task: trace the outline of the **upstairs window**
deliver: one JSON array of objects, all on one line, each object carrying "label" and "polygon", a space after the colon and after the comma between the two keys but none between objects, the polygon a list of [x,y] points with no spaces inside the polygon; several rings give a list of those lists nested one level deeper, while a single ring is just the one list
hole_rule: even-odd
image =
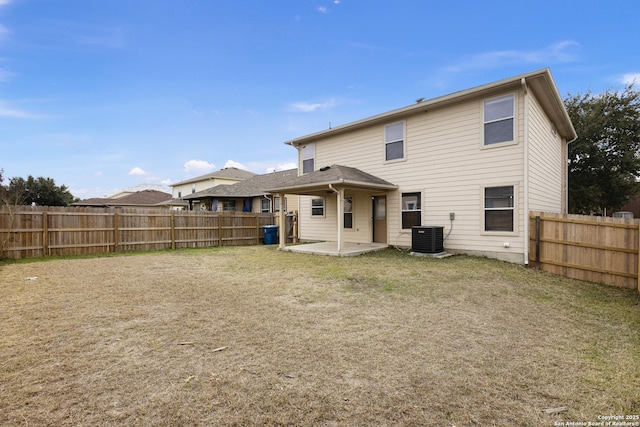
[{"label": "upstairs window", "polygon": [[421,193],[417,192],[413,193],[402,193],[402,197],[401,201],[402,205],[402,229],[409,229],[414,226],[420,226],[422,213],[421,210]]},{"label": "upstairs window", "polygon": [[502,186],[498,187],[486,187],[484,190],[484,231],[514,232],[514,216],[515,212],[514,203],[514,186]]},{"label": "upstairs window", "polygon": [[385,160],[387,161],[400,159],[404,159],[404,122],[400,122],[385,126]]},{"label": "upstairs window", "polygon": [[484,101],[484,145],[490,145],[514,140],[514,94],[504,96]]},{"label": "upstairs window", "polygon": [[302,170],[303,174],[309,173],[314,171],[315,144],[311,143],[306,145],[302,147]]}]

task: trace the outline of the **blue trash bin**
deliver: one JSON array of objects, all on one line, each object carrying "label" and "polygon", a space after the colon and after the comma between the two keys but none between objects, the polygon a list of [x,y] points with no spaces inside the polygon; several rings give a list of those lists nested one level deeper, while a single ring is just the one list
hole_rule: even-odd
[{"label": "blue trash bin", "polygon": [[264,243],[265,245],[276,244],[277,242],[277,236],[278,226],[276,225],[266,225],[268,226],[263,226],[264,236]]}]

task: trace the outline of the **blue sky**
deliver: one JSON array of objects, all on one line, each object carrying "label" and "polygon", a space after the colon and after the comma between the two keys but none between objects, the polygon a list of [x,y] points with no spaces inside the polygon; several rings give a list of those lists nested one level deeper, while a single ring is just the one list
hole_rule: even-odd
[{"label": "blue sky", "polygon": [[395,0],[236,0],[0,0],[0,167],[7,177],[45,176],[67,186],[77,198],[101,197],[138,184],[166,185],[232,165],[259,173],[295,167],[296,152],[283,141],[414,103],[418,97],[431,98],[546,67],[550,68],[561,95],[621,89],[636,78],[640,85],[640,2],[635,0],[599,2],[543,0],[535,2]]}]

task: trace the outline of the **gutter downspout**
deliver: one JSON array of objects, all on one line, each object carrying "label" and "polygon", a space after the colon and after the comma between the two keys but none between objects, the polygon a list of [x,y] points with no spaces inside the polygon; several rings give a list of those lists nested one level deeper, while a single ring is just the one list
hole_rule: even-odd
[{"label": "gutter downspout", "polygon": [[343,251],[343,238],[342,234],[343,228],[343,217],[344,219],[343,210],[343,189],[337,190],[329,183],[329,188],[335,193],[337,194],[337,251],[340,256]]},{"label": "gutter downspout", "polygon": [[524,92],[524,117],[523,142],[524,148],[523,163],[524,161],[523,170],[524,177],[523,180],[523,213],[522,215],[524,223],[523,225],[524,231],[523,241],[524,245],[524,265],[528,267],[529,261],[529,105],[528,88],[524,76],[521,80],[521,84]]}]

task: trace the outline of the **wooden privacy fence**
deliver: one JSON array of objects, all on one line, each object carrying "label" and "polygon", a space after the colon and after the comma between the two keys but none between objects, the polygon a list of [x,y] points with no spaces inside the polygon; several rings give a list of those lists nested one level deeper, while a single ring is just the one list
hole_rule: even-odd
[{"label": "wooden privacy fence", "polygon": [[259,244],[264,237],[263,226],[274,224],[274,213],[210,212],[176,211],[165,209],[126,209],[73,207],[51,207],[1,206],[0,211],[0,258],[19,259],[19,258],[95,254],[111,252],[153,250]]},{"label": "wooden privacy fence", "polygon": [[640,283],[638,279],[640,224],[639,219],[631,219],[530,212],[530,265],[549,272],[572,278],[628,288],[637,288],[640,292]]}]

